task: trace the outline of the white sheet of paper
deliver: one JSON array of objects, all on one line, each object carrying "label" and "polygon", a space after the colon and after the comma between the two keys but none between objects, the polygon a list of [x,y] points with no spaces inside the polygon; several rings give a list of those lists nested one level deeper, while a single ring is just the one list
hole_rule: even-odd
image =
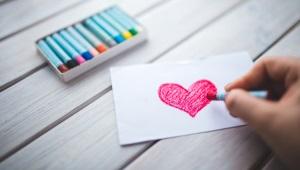
[{"label": "white sheet of paper", "polygon": [[220,101],[213,101],[201,110],[194,118],[185,112],[173,107],[167,105],[161,101],[158,95],[158,89],[161,84],[166,83],[177,83],[188,89],[190,85],[199,80],[204,79],[209,80],[215,84],[219,92],[224,92],[224,86],[247,72],[253,65],[252,60],[247,53],[236,53],[227,55],[208,57],[206,59],[195,61],[189,63],[173,64],[154,64],[130,66],[116,67],[111,69],[111,76],[115,106],[116,117],[120,143],[122,145],[177,136],[209,131],[243,125],[244,123],[239,119],[232,117],[226,109],[224,102]]}]

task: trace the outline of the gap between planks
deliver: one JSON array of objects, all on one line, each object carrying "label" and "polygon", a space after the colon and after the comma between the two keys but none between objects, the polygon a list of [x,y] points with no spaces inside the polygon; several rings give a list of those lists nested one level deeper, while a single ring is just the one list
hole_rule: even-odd
[{"label": "gap between planks", "polygon": [[53,122],[42,129],[35,134],[31,136],[23,142],[16,146],[11,150],[2,156],[0,158],[0,163],[2,162],[9,157],[35,140],[45,134],[49,131],[54,128],[58,125],[66,120],[84,108],[89,105],[94,101],[102,96],[108,92],[112,90],[111,87],[111,86],[101,91],[103,92],[98,93],[91,98],[80,105],[76,107],[62,117]]},{"label": "gap between planks", "polygon": [[275,156],[277,155],[272,154],[270,157],[270,158],[266,164],[264,165],[266,166],[259,168],[262,170],[289,170],[288,166],[277,157]]},{"label": "gap between planks", "polygon": [[265,157],[260,160],[259,160],[252,165],[249,169],[250,170],[254,170],[263,169],[264,166],[271,160],[272,156],[273,155],[271,151],[265,156]]},{"label": "gap between planks", "polygon": [[[14,148],[2,156],[0,156],[0,163],[12,155],[32,142],[58,125],[69,118],[73,115],[87,106],[96,100],[104,95],[108,92],[112,90],[112,86],[108,86],[108,87],[96,94],[92,97],[77,107],[73,109],[68,113],[39,131],[37,133],[30,137],[26,140],[18,145]],[[162,0],[164,1],[159,1],[139,12],[135,15],[133,16],[138,17],[144,15],[159,6],[171,1],[172,0]],[[12,85],[22,80],[28,76],[33,74],[39,70],[47,66],[46,62],[30,71],[26,76],[19,77]],[[0,92],[12,86],[9,86],[4,89],[0,88]]]},{"label": "gap between planks", "polygon": [[67,11],[77,6],[87,2],[87,1],[91,1],[89,0],[83,0],[85,1],[80,1],[76,2],[73,4],[66,6],[66,7],[59,10],[49,15],[36,20],[37,21],[33,22],[30,24],[26,26],[26,25],[20,28],[21,29],[16,29],[16,30],[9,33],[0,37],[0,42],[9,38],[13,36],[16,36],[17,34],[22,32],[30,28],[43,22],[48,19],[56,16],[62,13],[63,12]]},{"label": "gap between planks", "polygon": [[[156,57],[149,61],[149,63],[156,61],[158,59],[165,54],[191,37],[195,34],[216,21],[220,18],[227,15],[228,14],[237,7],[243,3],[247,2],[245,1],[241,1],[241,2],[236,4],[230,8],[222,14],[222,13],[215,18],[214,18],[206,24],[192,32],[184,38],[183,37],[182,42],[175,44],[164,51]],[[22,80],[38,71],[43,68],[47,66],[48,65],[46,62],[42,64],[22,75],[0,86],[0,92],[16,84]],[[155,4],[147,9],[144,10],[139,13],[138,13],[134,16],[137,17],[141,16],[145,13],[155,8],[163,3],[165,3],[171,0],[166,0],[159,3]]]},{"label": "gap between planks", "polygon": [[[300,26],[300,20],[299,20],[293,25],[285,32],[280,36],[269,46],[263,51],[259,54],[260,55],[253,60],[255,61],[267,55],[269,51],[269,50],[276,46],[276,44],[280,42],[283,39],[290,33],[298,27]],[[266,155],[266,157],[262,159],[257,161],[250,169],[253,170],[258,169],[262,169],[267,166],[267,165],[271,160],[272,162],[272,158],[274,158],[274,154],[270,151],[268,155]]]},{"label": "gap between planks", "polygon": [[[1,92],[14,85],[26,78],[45,67],[49,65],[47,63],[45,60],[43,63],[28,71],[23,74],[20,75],[20,76],[13,79],[5,83],[1,86],[0,87],[0,92]],[[163,1],[158,1],[158,2],[153,4],[153,5],[148,7],[134,15],[134,17],[138,17],[142,16],[148,12],[155,9],[155,8],[168,2],[172,0],[161,0]],[[51,16],[48,17],[43,20],[45,20],[56,16],[57,15],[62,14],[60,13],[56,13],[55,15]],[[40,21],[42,22],[38,22],[35,24],[34,25],[37,25],[45,21]],[[32,27],[33,25],[29,26],[27,29]],[[17,33],[19,33],[25,30],[25,29],[21,31]],[[1,44],[1,40],[0,38],[0,42]],[[69,11],[71,8],[70,6]],[[75,7],[74,5],[73,7]]]},{"label": "gap between planks", "polygon": [[172,45],[164,51],[157,55],[157,57],[155,57],[147,62],[145,63],[152,63],[159,59],[160,58],[164,55],[171,51],[173,49],[174,49],[185,42],[198,33],[202,30],[208,27],[212,24],[214,23],[221,18],[226,16],[232,12],[237,8],[243,4],[247,2],[247,0],[245,0],[237,3],[226,10],[222,13],[221,13],[202,26],[197,29],[196,29],[189,34],[180,41],[180,42],[173,45]]},{"label": "gap between planks", "polygon": [[121,165],[119,169],[125,169],[129,164],[133,162],[137,159],[144,153],[157,143],[159,140],[157,140],[155,141],[149,142],[149,145],[148,145],[143,149],[134,155],[133,156],[133,157],[129,159],[122,165]]},{"label": "gap between planks", "polygon": [[[0,157],[0,162],[4,161],[6,159],[12,155],[32,142],[58,125],[72,116],[77,112],[90,104],[108,92],[112,89],[111,84],[110,86],[96,94],[96,95],[85,102],[84,102],[82,107],[78,107],[81,109],[76,109],[76,108],[72,110],[64,116],[56,121],[55,121],[38,132],[37,133],[26,140],[6,154]],[[161,53],[156,57],[154,59],[147,62],[145,63],[151,63],[158,59],[175,47],[178,46],[183,43],[195,34],[211,24],[216,21],[222,17],[227,15],[230,12],[242,4],[246,2],[247,1],[240,1],[226,10],[222,13],[221,13],[211,20],[188,35],[178,43],[172,46]],[[171,0],[166,0],[168,1],[163,1],[154,5],[154,6],[147,8],[141,12],[137,13],[136,17],[145,14],[145,11],[149,11],[154,9],[154,8],[159,6]],[[39,69],[31,73],[32,74],[39,70]],[[40,67],[41,70],[44,67]]]},{"label": "gap between planks", "polygon": [[[59,124],[55,124],[54,122],[49,126],[48,126],[41,131],[37,132],[34,136],[32,136],[27,140],[24,142],[23,142],[15,148],[14,147],[13,151],[9,152],[9,154],[6,154],[2,157],[0,157],[0,160],[3,161],[27,145],[32,142],[39,137],[46,133],[53,128],[58,125],[65,120],[75,114],[76,113],[69,114],[71,113],[67,113],[68,116],[63,120],[64,119],[60,119],[60,121],[56,122],[55,120],[55,122]],[[221,18],[219,17],[224,15],[223,14],[227,13],[233,7],[231,6],[222,12],[218,15],[217,14],[216,18]],[[98,98],[94,98],[96,99],[88,100],[89,104],[96,100]],[[234,5],[233,6],[235,7],[245,1],[240,1],[240,2]],[[101,95],[95,95],[101,97]],[[203,27],[199,27],[202,29],[203,29]],[[111,88],[111,86],[107,87],[110,88]],[[200,31],[199,29],[198,27],[198,31]],[[100,92],[101,94],[103,93],[101,92]],[[88,105],[88,103],[85,104]],[[82,106],[81,110],[83,108]],[[204,25],[206,25],[205,23]]]},{"label": "gap between planks", "polygon": [[[256,61],[260,58],[264,57],[264,56],[272,47],[276,46],[277,43],[284,39],[286,35],[293,31],[294,29],[300,25],[299,19],[298,21],[277,38],[277,39],[263,50],[263,51],[253,58],[253,61]],[[273,156],[272,152],[270,150],[266,155],[253,164],[250,168],[250,170],[263,169],[269,162]],[[145,153],[160,140],[157,140],[152,143],[146,148],[132,159],[131,162],[129,161],[124,164],[121,169],[125,169],[126,168],[139,157]],[[155,60],[151,61],[152,62],[153,62],[158,59],[156,57]]]},{"label": "gap between planks", "polygon": [[[204,28],[208,26],[212,23],[218,19],[223,16],[226,16],[221,13],[221,14],[211,21],[190,34],[179,43],[173,46],[172,46],[162,53],[158,55],[159,56],[154,59],[149,62],[153,62],[175,47],[183,43],[195,34],[200,31]],[[36,136],[34,137],[38,137],[50,130],[68,118],[72,116],[72,115],[76,113],[77,112],[75,112],[71,114],[69,113],[66,114],[70,116],[67,116],[63,119],[59,119],[59,121],[57,121],[58,124],[53,123],[48,127],[44,128],[47,130],[43,130],[41,134],[39,133],[37,133],[41,135]],[[240,3],[237,4],[230,8],[226,11],[224,12],[225,14],[231,11],[231,9],[236,8]],[[95,100],[98,99],[93,97],[94,100],[87,100],[91,103]],[[23,145],[20,148],[20,149],[30,143],[30,141],[28,141],[27,144]],[[102,95],[97,95],[96,93],[96,96],[101,97]],[[37,138],[35,138],[31,140],[32,143],[32,141]],[[111,88],[111,86],[108,87]],[[101,92],[100,92],[101,94],[103,93]],[[73,112],[73,111],[74,110],[70,111]],[[105,93],[102,94],[104,95]],[[142,11],[141,13],[143,13]],[[84,103],[86,103],[85,101]],[[88,105],[87,103],[86,105]]]},{"label": "gap between planks", "polygon": [[300,19],[296,22],[294,23],[296,24],[294,24],[281,35],[271,44],[263,51],[257,56],[259,57],[254,58],[254,62],[255,61],[261,57],[259,56],[262,56],[264,54],[276,44],[281,40],[288,34],[292,31],[297,27],[300,25]]}]

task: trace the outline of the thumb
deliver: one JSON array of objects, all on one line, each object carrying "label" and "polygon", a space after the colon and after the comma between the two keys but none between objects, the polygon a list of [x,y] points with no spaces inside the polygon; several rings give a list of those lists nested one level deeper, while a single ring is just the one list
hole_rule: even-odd
[{"label": "thumb", "polygon": [[252,96],[244,90],[240,89],[235,89],[230,91],[225,100],[226,105],[232,116],[238,117],[242,119],[247,122],[250,126],[253,126],[257,128],[263,125],[268,122],[272,113],[272,108],[274,108],[274,104],[272,102],[254,97]]}]

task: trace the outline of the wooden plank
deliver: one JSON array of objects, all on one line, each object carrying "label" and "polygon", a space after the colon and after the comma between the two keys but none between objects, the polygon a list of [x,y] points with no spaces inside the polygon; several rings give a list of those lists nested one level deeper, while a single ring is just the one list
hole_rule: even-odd
[{"label": "wooden plank", "polygon": [[28,0],[24,1],[20,0],[16,0],[5,3],[0,6],[0,23],[1,27],[0,28],[0,40],[20,31],[25,28],[42,21],[44,19],[50,17],[71,7],[73,7],[85,1],[80,0],[70,0],[66,1],[54,0]]},{"label": "wooden plank", "polygon": [[[82,8],[76,8],[68,13],[64,13],[66,14],[61,16],[56,17],[59,19],[54,19],[50,20],[48,24],[52,25],[53,23],[53,22],[64,21],[64,20],[63,16],[70,19],[74,15],[77,17],[73,17],[73,20],[82,18],[80,9],[90,9],[90,11],[89,12],[81,13],[84,15],[88,15],[94,13],[99,10],[99,7],[101,3],[104,7],[105,6],[111,5],[111,2],[102,3],[104,2],[102,1],[100,2],[97,0],[85,4],[80,7]],[[123,8],[129,11],[132,15],[136,15],[142,12],[148,11],[150,9],[164,2],[165,1],[159,0],[143,2],[139,0],[132,0],[128,1],[124,0],[125,1],[121,1],[119,5]],[[29,52],[27,56],[31,55],[35,56],[37,60],[41,59],[41,57],[36,53],[36,49],[31,50],[30,48],[22,51],[27,52]],[[54,29],[54,24],[53,28],[47,27],[47,23],[46,25],[38,26],[37,27],[43,30],[39,32],[41,33],[47,31],[47,28]],[[38,31],[37,30],[33,31],[29,30],[30,31],[25,33],[30,34],[29,36],[34,36],[35,34],[39,35]],[[9,114],[10,111],[7,112],[1,109],[0,114],[3,113]],[[1,119],[1,123],[2,123],[8,120],[5,118]],[[5,135],[4,131],[0,131],[0,136]],[[12,149],[8,147],[5,149],[3,147],[1,148],[7,151]],[[57,81],[55,75],[51,75],[51,77],[55,78],[52,80]],[[0,150],[0,159],[3,154]],[[22,49],[16,50],[20,53],[21,53]],[[20,37],[24,38],[23,35],[20,35]],[[27,55],[23,53],[23,57]],[[29,35],[25,35],[24,31],[24,37]],[[20,62],[14,61],[18,64]],[[47,67],[45,70],[49,71]],[[65,87],[67,85],[61,84]],[[1,129],[5,131],[8,129]],[[50,74],[54,74],[51,72],[50,70]],[[23,121],[21,120],[17,120],[17,122],[19,121]],[[9,48],[11,50],[15,50],[10,48]],[[18,58],[22,60],[20,57]],[[1,95],[3,94],[5,93],[1,93]],[[14,133],[13,131],[10,132]],[[22,137],[22,134],[18,134],[21,135]],[[36,28],[31,28],[34,29]],[[2,141],[5,142],[7,141]]]},{"label": "wooden plank", "polygon": [[[116,125],[113,123],[114,115],[111,92],[105,95],[73,116],[27,146],[0,164],[0,169],[34,169],[40,167],[60,168],[62,167],[68,169],[75,168],[94,167],[107,169],[106,165],[113,166],[110,169],[121,167],[117,159],[128,160],[121,162],[125,164],[150,145],[149,143],[138,145],[133,145],[126,147],[120,147],[117,140]],[[243,127],[208,133],[165,140],[162,140],[163,143],[176,144],[175,148],[170,149],[167,145],[160,149],[162,155],[165,149],[170,153],[166,157],[172,156],[169,151],[179,149],[198,153],[197,157],[190,157],[189,153],[183,151],[177,155],[183,159],[187,157],[194,160],[193,163],[200,161],[206,163],[202,159],[212,163],[204,166],[207,167],[220,161],[219,166],[223,162],[222,167],[235,167],[241,170],[242,162],[246,165],[242,168],[246,169],[254,158],[256,159],[261,156],[264,157],[264,153],[268,152],[265,146],[255,134],[248,127]],[[235,23],[240,21],[249,17],[248,21],[259,20],[260,16],[252,16],[248,8],[255,4],[259,5],[262,1],[257,0],[246,4],[220,20],[210,27],[225,27],[232,23],[237,24],[227,31],[231,36],[215,49],[214,53],[217,54],[223,51],[228,44],[235,46],[239,44],[230,39],[232,37],[246,36],[241,30],[247,31],[247,24],[243,23],[239,24]],[[257,55],[262,52],[265,47],[274,42],[274,38],[285,30],[280,31],[274,31],[274,35],[268,39],[269,43],[265,44],[258,43],[256,48],[252,48],[251,54]],[[247,47],[251,47],[257,36],[263,35],[265,32],[250,32],[246,37],[254,37],[241,42],[245,43],[240,49],[236,48],[239,51]],[[192,143],[197,143],[199,146],[186,147],[177,141],[181,141],[184,145],[186,140]],[[205,146],[213,150],[204,155],[196,150],[205,148]],[[143,155],[139,160],[153,152],[153,148],[161,146],[160,142]],[[211,39],[202,39],[197,42],[199,48]],[[231,166],[224,159],[231,159],[231,163],[240,162],[239,166]],[[185,43],[189,43],[191,39],[178,46],[177,50],[185,50]],[[211,35],[212,40],[216,37],[222,36],[223,32],[216,32]],[[275,22],[278,24],[271,24],[270,30],[278,29],[280,22]],[[264,27],[266,24],[262,21],[252,26],[254,27]],[[163,165],[166,158],[162,158],[156,164]],[[294,10],[290,14],[286,14],[287,19],[298,11]],[[271,2],[265,2],[260,6],[264,7],[270,5]],[[194,36],[198,36],[210,29],[209,27]],[[86,125],[95,128],[95,130],[86,130]],[[283,15],[274,10],[274,18],[278,15]],[[125,159],[123,156],[126,152],[130,152]],[[175,160],[179,160],[179,158],[173,160],[171,164],[176,164]],[[102,135],[112,133],[103,138]],[[83,90],[83,95],[86,91],[83,88],[79,90]],[[182,164],[188,164],[189,162],[182,162]],[[169,61],[175,61],[171,57]],[[106,116],[111,117],[107,121]],[[193,58],[183,58],[187,60]],[[208,157],[213,160],[208,161]],[[71,95],[69,93],[64,96]],[[59,160],[55,159],[59,156]],[[191,48],[190,50],[197,50]],[[217,148],[223,148],[219,150]],[[214,46],[214,44],[209,45]]]},{"label": "wooden plank", "polygon": [[107,0],[90,0],[82,4],[62,13],[43,22],[3,41],[0,42],[0,60],[3,62],[0,62],[0,90],[6,88],[18,80],[23,78],[40,68],[45,66],[45,61],[37,52],[35,45],[35,41],[40,38],[46,35],[59,29],[74,23],[97,12],[105,7],[116,3],[116,2],[130,14],[137,14],[144,11],[149,9],[144,7],[150,8],[156,5],[163,0],[144,1],[134,0],[113,0],[115,1]]},{"label": "wooden plank", "polygon": [[[231,17],[227,17],[216,23],[207,29],[201,32],[197,36],[193,36],[189,41],[189,43],[185,43],[181,46],[182,50],[172,50],[167,55],[160,59],[161,62],[167,62],[171,59],[198,59],[206,56],[226,53],[230,53],[242,50],[249,52],[251,56],[255,58],[259,54],[258,51],[262,52],[272,44],[270,42],[277,41],[275,40],[300,19],[300,13],[293,13],[300,9],[300,7],[297,1],[288,1],[284,3],[276,0],[273,0],[269,2],[262,1],[261,3],[255,3],[255,1],[242,9],[241,10],[242,16],[249,12],[249,16],[240,19],[236,15],[236,21],[231,21]],[[276,49],[275,53],[283,54],[292,54],[297,48],[297,44],[290,44],[292,46],[280,52]],[[234,34],[227,34],[232,28],[237,28],[238,33]],[[289,15],[287,11],[283,12],[285,7],[292,10]],[[273,11],[279,12],[278,17],[274,17]],[[231,45],[224,46],[224,42]],[[260,7],[258,6],[268,4],[268,5]],[[239,26],[242,24],[246,25],[243,27]],[[245,41],[250,43],[242,43]],[[231,22],[229,25],[225,24]],[[260,25],[261,25],[257,27],[254,25]],[[275,28],[276,26],[281,28]],[[204,43],[198,43],[204,41]],[[230,16],[234,14],[229,14]]]},{"label": "wooden plank", "polygon": [[299,46],[300,42],[300,21],[298,21],[298,23],[293,30],[292,30],[285,36],[283,40],[279,41],[276,45],[269,49],[264,55],[264,57],[270,57],[287,56],[296,57],[300,57],[300,50]]},{"label": "wooden plank", "polygon": [[[267,57],[289,56],[294,57],[300,57],[300,49],[297,44],[299,44],[300,42],[300,24],[297,24],[296,28],[286,35],[283,40],[277,43],[277,44],[264,54],[264,58]],[[272,156],[271,158],[265,165],[262,169],[265,170],[288,170],[289,168],[276,156]]]},{"label": "wooden plank", "polygon": [[[158,142],[129,166],[127,169],[217,169],[221,167],[224,169],[249,169],[265,159],[270,152],[264,145],[266,145],[247,127],[243,127],[213,132],[177,138],[162,140]],[[277,37],[290,27],[292,23],[297,21],[300,16],[295,13],[296,17],[282,30],[277,29],[275,25],[282,26],[290,19],[279,19],[276,15],[282,15],[285,13],[279,13],[287,6],[279,1],[275,2],[270,2],[262,1],[256,5],[251,2],[246,6],[235,11],[240,13],[240,16],[233,13],[228,16],[214,25],[196,35],[178,48],[165,55],[160,61],[169,61],[179,56],[189,56],[195,56],[194,59],[200,58],[204,55],[218,54],[219,53],[247,49],[254,58],[270,45],[270,42],[275,41]],[[298,23],[298,26],[282,40],[262,56],[278,55],[287,56],[300,56],[300,50],[297,46],[300,42],[300,27]],[[277,19],[272,22],[265,22],[269,19],[263,17],[266,13]],[[226,45],[216,42],[211,47],[208,42],[212,42],[216,39],[230,45]],[[295,12],[300,10],[300,5],[293,4],[290,0],[290,5],[296,5]],[[225,36],[220,30],[216,35],[217,29],[225,29],[227,33]],[[240,23],[244,26],[237,26],[235,22],[248,21],[249,23]],[[246,15],[249,9],[255,11],[255,16],[250,13]],[[229,26],[230,28],[233,33],[228,32]],[[232,24],[226,26],[225,22]],[[253,22],[257,16],[255,25]],[[227,49],[222,47],[230,47]],[[251,27],[248,26],[251,23]]]},{"label": "wooden plank", "polygon": [[[115,125],[115,119],[111,105],[113,104],[111,91],[95,102],[88,106],[60,125],[53,131],[48,132],[47,135],[51,136],[51,141],[46,141],[42,138],[37,139],[36,144],[28,147],[24,150],[23,154],[18,154],[15,156],[13,161],[6,161],[0,164],[0,169],[119,169],[121,165],[125,163],[131,156],[136,154],[147,146],[147,144],[142,144],[124,147],[121,147],[118,143]],[[32,150],[36,148],[37,146],[39,154],[31,154]],[[32,162],[32,160],[40,160],[36,161]]]},{"label": "wooden plank", "polygon": [[[1,115],[0,138],[5,140],[0,140],[0,155],[7,154],[10,150],[21,147],[49,129],[76,112],[100,96],[110,86],[109,69],[111,66],[132,63],[137,63],[146,62],[157,57],[184,39],[192,32],[197,30],[222,13],[237,4],[238,0],[223,1],[197,0],[192,0],[188,3],[183,0],[174,0],[156,8],[154,11],[150,11],[138,19],[145,25],[149,32],[149,42],[141,46],[107,62],[99,67],[71,82],[67,84],[60,81],[54,73],[47,67],[39,71],[8,89],[0,93],[0,101],[1,105],[0,114]],[[179,12],[182,8],[190,10]],[[200,17],[189,17],[195,15]],[[36,53],[31,54],[38,57]],[[168,15],[163,14],[168,13]],[[21,95],[20,97],[15,97]]]},{"label": "wooden plank", "polygon": [[289,168],[276,157],[274,155],[262,169],[263,170],[288,170]]},{"label": "wooden plank", "polygon": [[242,127],[238,128],[234,128],[195,135],[186,136],[161,140],[143,154],[126,169],[210,169],[214,168],[229,169],[249,169],[255,160],[264,158],[267,149],[262,141],[247,127]]}]

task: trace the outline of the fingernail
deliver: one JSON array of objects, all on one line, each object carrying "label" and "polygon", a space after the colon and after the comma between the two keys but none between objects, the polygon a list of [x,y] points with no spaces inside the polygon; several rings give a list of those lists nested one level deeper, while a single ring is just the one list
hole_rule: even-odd
[{"label": "fingernail", "polygon": [[229,91],[231,84],[232,86],[232,81],[230,84],[229,82],[226,86],[225,84],[225,88],[224,86],[225,91]]}]

